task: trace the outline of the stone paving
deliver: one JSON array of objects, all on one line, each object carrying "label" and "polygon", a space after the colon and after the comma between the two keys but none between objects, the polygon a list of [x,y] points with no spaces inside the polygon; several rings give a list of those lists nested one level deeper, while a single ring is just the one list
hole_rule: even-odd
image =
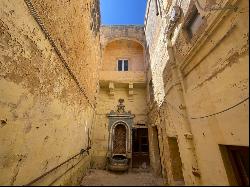
[{"label": "stone paving", "polygon": [[155,176],[149,171],[136,170],[132,170],[128,172],[113,172],[104,170],[100,170],[92,169],[90,170],[89,170],[85,177],[83,179],[81,186],[163,186],[163,179]]}]

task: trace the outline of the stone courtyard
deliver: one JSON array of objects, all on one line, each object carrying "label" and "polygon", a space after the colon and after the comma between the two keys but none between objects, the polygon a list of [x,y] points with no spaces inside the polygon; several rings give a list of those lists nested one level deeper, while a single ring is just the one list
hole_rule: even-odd
[{"label": "stone courtyard", "polygon": [[60,186],[64,185],[93,186],[163,186],[168,185],[207,186],[249,185],[249,0],[147,0],[143,25],[106,25],[101,23],[100,0],[0,0],[0,185],[15,186]]},{"label": "stone courtyard", "polygon": [[143,171],[137,170],[126,172],[116,173],[118,172],[111,172],[104,170],[96,170],[90,169],[92,170],[89,170],[85,177],[83,179],[81,186],[162,186],[164,185],[163,180],[163,179],[153,175],[150,171]]}]

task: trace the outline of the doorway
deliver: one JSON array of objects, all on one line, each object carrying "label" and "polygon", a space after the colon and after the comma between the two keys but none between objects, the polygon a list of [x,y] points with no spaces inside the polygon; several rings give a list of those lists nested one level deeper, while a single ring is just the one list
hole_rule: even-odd
[{"label": "doorway", "polygon": [[146,128],[134,128],[132,131],[132,167],[135,168],[143,168],[145,169],[149,167],[149,154],[148,135],[148,129]]},{"label": "doorway", "polygon": [[224,145],[220,145],[220,149],[222,154],[222,158],[223,160],[230,185],[237,186],[249,186],[249,147],[243,146]]},{"label": "doorway", "polygon": [[168,137],[168,141],[170,156],[172,172],[174,181],[179,184],[182,185],[184,185],[184,179],[182,169],[182,163],[180,155],[179,148],[177,140],[177,138],[173,137]]}]

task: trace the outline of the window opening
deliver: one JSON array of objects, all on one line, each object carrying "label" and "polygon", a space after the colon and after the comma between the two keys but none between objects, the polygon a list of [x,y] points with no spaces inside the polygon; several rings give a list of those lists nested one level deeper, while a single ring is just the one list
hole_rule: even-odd
[{"label": "window opening", "polygon": [[118,60],[118,71],[128,71],[128,60]]},{"label": "window opening", "polygon": [[202,23],[202,17],[198,11],[195,5],[192,12],[192,15],[188,23],[187,22],[187,26],[186,28],[189,36],[191,39],[198,30]]}]

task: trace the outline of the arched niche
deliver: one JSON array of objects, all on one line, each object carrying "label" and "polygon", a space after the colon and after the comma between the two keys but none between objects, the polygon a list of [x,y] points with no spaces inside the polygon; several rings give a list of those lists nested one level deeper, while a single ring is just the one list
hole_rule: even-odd
[{"label": "arched niche", "polygon": [[130,144],[130,139],[131,129],[126,122],[122,121],[119,121],[117,122],[111,126],[110,133],[112,136],[110,140],[111,140],[111,155],[112,157],[115,155],[122,155],[127,156],[127,153],[130,152],[131,148]]},{"label": "arched niche", "polygon": [[117,64],[118,60],[128,60],[129,64],[129,71],[144,71],[144,46],[138,41],[133,39],[121,38],[117,38],[112,40],[111,40],[105,44],[104,43],[102,54],[103,52],[102,70],[105,71],[117,71]]}]

